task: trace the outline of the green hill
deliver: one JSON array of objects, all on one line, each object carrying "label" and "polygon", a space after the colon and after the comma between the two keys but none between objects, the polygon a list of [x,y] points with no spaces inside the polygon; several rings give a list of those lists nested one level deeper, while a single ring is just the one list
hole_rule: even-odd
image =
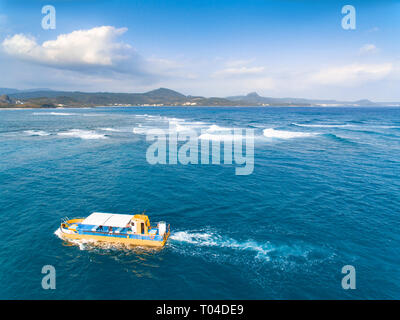
[{"label": "green hill", "polygon": [[[194,96],[190,95],[187,96],[171,89],[161,88],[143,93],[122,93],[100,92],[56,91],[45,89],[40,89],[22,90],[6,88],[0,88],[0,107],[16,107],[25,108],[30,107],[34,108],[49,107],[82,107],[105,106],[146,106],[150,105],[165,106],[314,106],[336,106],[340,105],[357,106],[373,106],[379,104],[366,100],[361,100],[353,102],[347,102],[332,100],[316,100],[297,98],[281,98],[263,97],[254,92],[241,96],[232,96],[227,98]],[[397,103],[390,103],[390,105],[400,105]]]}]

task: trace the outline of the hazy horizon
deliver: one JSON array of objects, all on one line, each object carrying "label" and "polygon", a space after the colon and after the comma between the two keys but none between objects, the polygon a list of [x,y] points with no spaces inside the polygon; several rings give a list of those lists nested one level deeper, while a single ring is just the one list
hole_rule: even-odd
[{"label": "hazy horizon", "polygon": [[[22,92],[48,91],[73,92],[79,92],[92,94],[99,93],[104,93],[127,94],[143,94],[161,89],[173,90],[186,96],[191,96],[195,97],[200,95],[189,93],[184,93],[177,90],[172,89],[163,87],[159,87],[143,91],[138,92],[134,91],[91,91],[71,90],[67,90],[47,88],[23,88],[25,89],[17,88],[0,88],[1,89],[18,90]],[[256,93],[261,97],[276,99],[295,99],[318,100],[328,100],[340,102],[354,102],[362,100],[370,100],[371,102],[382,103],[399,103],[399,101],[388,101],[372,100],[360,97],[362,98],[347,100],[342,100],[334,98],[311,98],[300,96],[295,97],[293,96],[266,96],[262,95],[255,91],[242,94],[227,96],[218,95],[210,96],[201,96],[207,98],[214,98],[212,97],[221,98],[227,98],[237,96],[246,96],[250,94]],[[13,93],[5,93],[8,95]]]}]

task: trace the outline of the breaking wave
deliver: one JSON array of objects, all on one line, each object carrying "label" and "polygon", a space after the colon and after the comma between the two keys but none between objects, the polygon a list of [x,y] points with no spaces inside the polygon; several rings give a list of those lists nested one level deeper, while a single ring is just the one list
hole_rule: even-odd
[{"label": "breaking wave", "polygon": [[99,130],[113,132],[121,132],[122,130],[117,129],[113,128],[99,128]]},{"label": "breaking wave", "polygon": [[48,115],[65,116],[71,116],[78,115],[77,113],[73,113],[57,112],[34,112],[33,115]]},{"label": "breaking wave", "polygon": [[178,122],[174,122],[170,121],[170,125],[169,130],[173,132],[186,132],[192,130],[194,129],[187,125],[183,125]]},{"label": "breaking wave", "polygon": [[207,129],[206,130],[208,133],[217,132],[231,131],[233,129],[231,128],[221,127],[217,125],[212,125]]},{"label": "breaking wave", "polygon": [[345,124],[305,124],[297,123],[293,123],[291,124],[296,126],[303,127],[308,127],[325,128],[332,128],[349,127],[353,125]]},{"label": "breaking wave", "polygon": [[104,134],[98,133],[95,131],[89,130],[73,129],[66,132],[61,132],[57,134],[60,136],[67,137],[85,139],[83,140],[92,139],[107,139],[107,136]]},{"label": "breaking wave", "polygon": [[149,127],[144,127],[140,124],[139,123],[138,127],[133,128],[132,132],[135,134],[146,134],[149,130],[153,129]]},{"label": "breaking wave", "polygon": [[263,130],[263,135],[268,138],[288,139],[296,138],[311,137],[317,135],[317,133],[297,132],[280,130],[276,130],[272,128],[268,128]]},{"label": "breaking wave", "polygon": [[292,123],[292,125],[301,127],[322,128],[348,128],[348,130],[354,130],[359,131],[359,129],[363,130],[367,128],[382,129],[398,129],[399,127],[400,126],[388,125],[378,125],[365,123],[361,124],[314,124],[310,124]]},{"label": "breaking wave", "polygon": [[45,131],[39,130],[27,130],[23,132],[25,133],[25,134],[29,136],[48,136],[51,134]]},{"label": "breaking wave", "polygon": [[224,134],[216,134],[204,133],[199,136],[199,139],[204,140],[224,141],[242,140],[246,137],[243,135]]}]

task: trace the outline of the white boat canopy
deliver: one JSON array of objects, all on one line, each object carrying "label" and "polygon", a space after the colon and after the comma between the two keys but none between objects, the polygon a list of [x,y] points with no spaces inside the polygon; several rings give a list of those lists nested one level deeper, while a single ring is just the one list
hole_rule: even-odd
[{"label": "white boat canopy", "polygon": [[98,212],[94,212],[81,222],[81,224],[89,225],[93,225],[117,227],[125,227],[133,217],[133,215],[121,214],[102,213]]}]

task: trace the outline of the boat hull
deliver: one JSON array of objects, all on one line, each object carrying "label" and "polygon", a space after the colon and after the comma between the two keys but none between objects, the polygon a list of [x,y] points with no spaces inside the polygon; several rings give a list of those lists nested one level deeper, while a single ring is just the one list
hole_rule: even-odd
[{"label": "boat hull", "polygon": [[[170,234],[169,225],[167,231],[161,236],[158,228],[151,227],[147,216],[141,215],[136,215],[131,218],[124,215],[98,213],[94,213],[85,219],[81,218],[64,220],[60,225],[61,237],[67,240],[86,240],[96,242],[100,242],[117,243],[136,246],[159,247],[163,247],[165,244]],[[125,219],[130,218],[130,219],[134,218],[141,223],[143,228],[141,233],[131,232],[129,228],[121,226],[121,218]],[[94,217],[98,219],[99,217],[108,221],[113,218],[117,218],[117,223],[112,226],[102,226],[92,225],[93,219],[90,224],[84,223],[88,218],[89,220]],[[125,220],[122,224],[123,226],[128,224]]]},{"label": "boat hull", "polygon": [[167,233],[162,241],[149,240],[143,239],[138,239],[118,237],[94,235],[77,234],[75,233],[72,234],[64,232],[61,229],[62,233],[62,237],[67,239],[76,240],[85,240],[105,242],[118,243],[140,246],[159,247],[163,247],[165,244],[169,236],[169,233]]}]

